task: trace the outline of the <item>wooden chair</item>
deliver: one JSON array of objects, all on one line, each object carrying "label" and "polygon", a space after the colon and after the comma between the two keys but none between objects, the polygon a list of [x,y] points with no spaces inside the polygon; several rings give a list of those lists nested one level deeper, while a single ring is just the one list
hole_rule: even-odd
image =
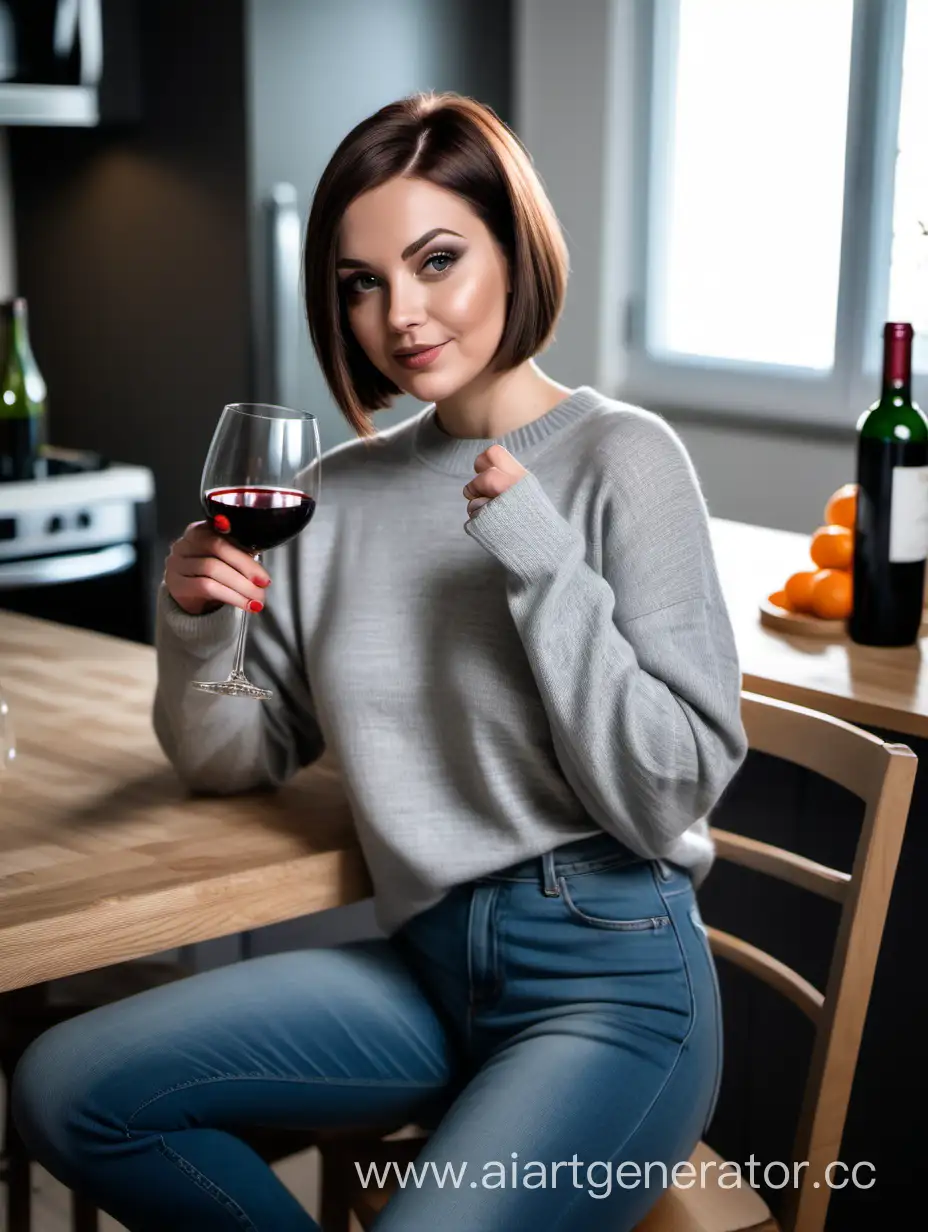
[{"label": "wooden chair", "polygon": [[[793,1001],[812,1021],[816,1035],[790,1162],[808,1161],[798,1186],[787,1190],[787,1208],[778,1222],[746,1177],[740,1189],[715,1186],[723,1159],[701,1140],[690,1157],[698,1178],[705,1175],[706,1185],[668,1188],[635,1232],[823,1232],[830,1193],[823,1179],[825,1165],[840,1158],[841,1141],[877,959],[913,789],[917,759],[908,745],[888,743],[849,723],[797,705],[742,692],[742,712],[750,748],[803,767],[845,787],[865,802],[865,814],[851,873],[824,866],[791,851],[713,827],[718,857],[769,875],[842,904],[840,922],[824,994],[772,955],[729,933],[707,926],[710,945],[716,958],[732,962]],[[350,1139],[331,1145],[326,1165],[335,1167],[357,1187],[346,1200],[366,1232],[392,1195],[390,1189],[361,1189],[344,1161],[404,1163],[415,1158],[423,1145],[423,1132],[412,1126],[408,1133],[389,1139]],[[341,1224],[324,1232],[347,1232]]]}]

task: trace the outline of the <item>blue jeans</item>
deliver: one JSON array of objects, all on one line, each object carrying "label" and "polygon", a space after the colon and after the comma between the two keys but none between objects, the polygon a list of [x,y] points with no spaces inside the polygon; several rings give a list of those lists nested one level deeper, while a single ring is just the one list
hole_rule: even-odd
[{"label": "blue jeans", "polygon": [[15,1072],[12,1093],[15,1121],[33,1156],[69,1187],[81,1190],[133,1232],[233,1232],[310,1232],[318,1226],[267,1166],[234,1132],[236,1126],[342,1127],[355,1124],[393,1129],[410,1120],[435,1128],[416,1164],[437,1166],[407,1180],[378,1220],[378,1232],[515,1232],[536,1227],[563,1232],[618,1232],[633,1228],[672,1180],[672,1165],[686,1160],[711,1118],[719,1086],[722,1048],[718,983],[689,875],[671,863],[640,859],[604,833],[458,887],[391,937],[259,957],[141,993],[56,1026],[32,1044]]}]

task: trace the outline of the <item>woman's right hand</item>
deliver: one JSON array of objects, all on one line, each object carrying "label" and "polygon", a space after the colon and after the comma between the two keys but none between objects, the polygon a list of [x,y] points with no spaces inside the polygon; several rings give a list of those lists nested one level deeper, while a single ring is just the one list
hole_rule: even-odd
[{"label": "woman's right hand", "polygon": [[179,606],[190,615],[200,615],[215,611],[225,604],[257,612],[263,608],[264,590],[271,580],[265,569],[246,552],[234,546],[213,530],[210,522],[203,520],[188,525],[182,537],[172,543],[165,567],[164,582],[168,591]]}]

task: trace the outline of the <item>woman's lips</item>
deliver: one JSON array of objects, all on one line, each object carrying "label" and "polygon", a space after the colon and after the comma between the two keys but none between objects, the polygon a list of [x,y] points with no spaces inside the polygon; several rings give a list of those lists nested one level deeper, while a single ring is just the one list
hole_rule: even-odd
[{"label": "woman's lips", "polygon": [[447,342],[413,355],[401,356],[395,356],[398,362],[404,366],[411,369],[417,369],[425,367],[432,363],[442,352]]}]

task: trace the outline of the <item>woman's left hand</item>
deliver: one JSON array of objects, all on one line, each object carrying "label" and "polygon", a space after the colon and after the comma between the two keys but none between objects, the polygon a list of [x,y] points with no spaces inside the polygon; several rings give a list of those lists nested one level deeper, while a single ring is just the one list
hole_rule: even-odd
[{"label": "woman's left hand", "polygon": [[463,495],[468,498],[467,512],[470,517],[488,501],[501,494],[511,487],[528,472],[502,445],[494,444],[478,456],[475,461],[476,476],[463,488]]}]

